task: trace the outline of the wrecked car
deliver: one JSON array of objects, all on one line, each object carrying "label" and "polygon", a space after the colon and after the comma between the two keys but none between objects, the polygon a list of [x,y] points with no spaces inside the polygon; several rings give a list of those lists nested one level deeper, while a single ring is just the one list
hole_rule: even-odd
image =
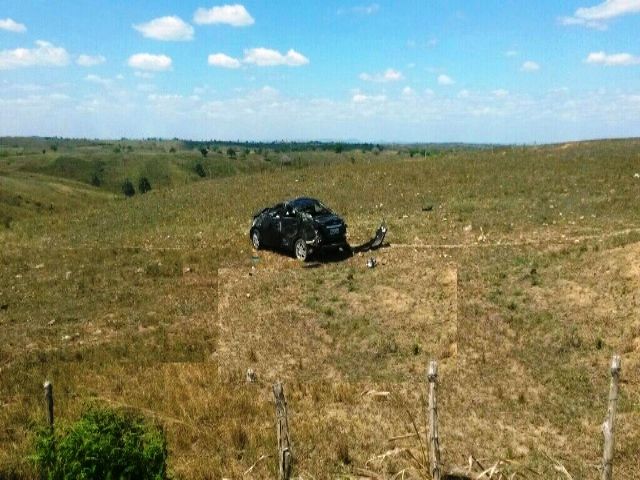
[{"label": "wrecked car", "polygon": [[249,234],[254,249],[269,248],[283,249],[292,252],[298,260],[307,261],[312,253],[324,250],[338,250],[350,254],[354,251],[364,251],[378,247],[382,244],[386,231],[386,226],[382,225],[372,240],[352,250],[346,238],[347,226],[343,219],[317,199],[306,197],[299,197],[261,210],[254,215]]}]

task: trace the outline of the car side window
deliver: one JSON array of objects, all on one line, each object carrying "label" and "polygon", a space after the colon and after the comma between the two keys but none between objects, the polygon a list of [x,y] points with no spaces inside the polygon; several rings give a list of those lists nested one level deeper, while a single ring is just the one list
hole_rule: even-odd
[{"label": "car side window", "polygon": [[274,207],[273,208],[270,213],[273,217],[280,216],[282,216],[284,212],[284,206],[281,204],[279,204]]}]

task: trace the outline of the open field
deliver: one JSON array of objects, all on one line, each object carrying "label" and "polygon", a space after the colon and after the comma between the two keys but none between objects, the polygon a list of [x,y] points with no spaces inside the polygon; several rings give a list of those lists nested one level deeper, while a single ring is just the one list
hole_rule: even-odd
[{"label": "open field", "polygon": [[[93,146],[61,142],[53,152],[50,143],[18,143],[0,156],[0,478],[36,478],[28,458],[33,428],[45,422],[41,382],[50,378],[55,388],[57,422],[73,421],[87,404],[97,402],[138,410],[163,424],[168,435],[170,470],[176,478],[238,478],[263,455],[275,452],[275,433],[271,383],[282,379],[287,396],[297,475],[306,478],[346,478],[364,468],[386,478],[416,463],[405,454],[375,458],[399,446],[422,451],[417,438],[388,439],[424,429],[425,366],[431,357],[441,363],[440,435],[445,467],[464,466],[471,454],[488,466],[503,458],[527,478],[556,478],[552,456],[576,478],[597,478],[611,354],[622,355],[622,379],[616,437],[615,478],[635,479],[640,468],[640,203],[640,140],[620,140],[534,147],[443,150],[431,155],[410,155],[408,150],[287,152],[291,162],[281,162],[281,152],[255,152],[229,159],[225,149],[203,156],[174,142],[109,143]],[[382,218],[387,221],[389,246],[375,252],[379,267],[367,270],[364,255],[304,268],[291,257],[261,250],[255,259],[247,235],[251,214],[260,207],[302,194],[319,197],[346,218],[353,245],[368,238]],[[153,190],[126,199],[119,191],[122,180],[148,176]],[[276,466],[272,457],[259,463],[250,474],[255,478],[273,478]],[[249,366],[257,372],[257,383],[245,384],[244,373]],[[388,399],[365,394],[371,390],[392,392]],[[207,170],[203,179],[193,171],[199,161]],[[100,186],[91,185],[94,172],[103,174]]]}]

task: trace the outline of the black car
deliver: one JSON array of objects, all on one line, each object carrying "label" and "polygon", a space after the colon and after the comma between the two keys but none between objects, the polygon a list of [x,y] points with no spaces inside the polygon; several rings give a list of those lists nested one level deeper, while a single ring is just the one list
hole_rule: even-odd
[{"label": "black car", "polygon": [[324,249],[341,249],[350,251],[346,236],[347,225],[339,216],[318,200],[306,197],[300,197],[262,210],[254,215],[249,234],[254,248],[259,249],[265,247],[282,248],[293,252],[298,259],[306,261],[312,252]]}]

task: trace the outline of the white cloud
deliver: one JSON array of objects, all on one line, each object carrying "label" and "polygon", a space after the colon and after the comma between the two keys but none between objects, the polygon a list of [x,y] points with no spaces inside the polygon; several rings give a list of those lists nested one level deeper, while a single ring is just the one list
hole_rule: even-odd
[{"label": "white cloud", "polygon": [[402,80],[404,78],[401,72],[395,70],[390,68],[383,72],[371,74],[367,73],[362,73],[358,76],[361,80],[375,82],[380,83],[384,83]]},{"label": "white cloud", "polygon": [[585,61],[586,63],[597,64],[607,66],[627,66],[640,64],[640,57],[627,53],[606,54],[605,52],[601,51],[599,52],[594,52],[590,53]]},{"label": "white cloud", "polygon": [[439,43],[439,41],[436,37],[429,39],[427,42],[427,47],[433,48],[434,47]]},{"label": "white cloud", "polygon": [[157,55],[146,53],[139,53],[131,56],[128,60],[128,65],[134,69],[152,71],[162,71],[170,69],[172,64],[172,59],[165,55]]},{"label": "white cloud", "polygon": [[441,74],[437,77],[437,81],[439,85],[447,86],[449,85],[453,85],[455,82],[452,78],[447,75],[443,74]]},{"label": "white cloud", "polygon": [[465,89],[464,89],[460,91],[459,92],[457,96],[462,99],[467,98],[469,98],[471,94],[469,90]]},{"label": "white cloud", "polygon": [[532,72],[537,71],[540,69],[540,65],[534,61],[528,60],[523,63],[521,67],[521,71],[526,72]]},{"label": "white cloud", "polygon": [[12,50],[4,50],[0,51],[0,70],[4,70],[27,67],[40,66],[66,66],[69,62],[69,53],[62,47],[57,47],[47,41],[35,41],[36,47],[31,49],[23,48],[19,48]]},{"label": "white cloud", "polygon": [[519,52],[515,50],[509,50],[505,52],[505,56],[509,57],[513,57],[518,56]]},{"label": "white cloud", "polygon": [[412,96],[416,93],[415,92],[411,87],[407,86],[403,88],[402,93],[403,96],[408,96],[406,97]]},{"label": "white cloud", "polygon": [[503,98],[508,96],[510,92],[504,89],[495,89],[497,90],[493,90],[492,93],[495,97],[499,98]]},{"label": "white cloud", "polygon": [[17,22],[10,18],[0,19],[0,30],[4,30],[16,33],[21,33],[26,32],[27,29],[25,25]]},{"label": "white cloud", "polygon": [[350,13],[361,15],[371,15],[377,13],[381,7],[376,3],[372,3],[374,4],[358,6],[347,8],[342,8],[338,9],[337,14],[342,15]]},{"label": "white cloud", "polygon": [[581,25],[592,28],[603,29],[607,28],[606,22],[616,17],[631,14],[640,13],[640,0],[606,0],[603,2],[591,7],[581,7],[576,10],[573,16],[560,18],[560,22],[564,25]]},{"label": "white cloud", "polygon": [[154,78],[154,74],[150,72],[135,71],[134,74],[135,77],[145,79],[150,79]]},{"label": "white cloud", "polygon": [[194,32],[194,28],[177,16],[166,16],[164,17],[156,18],[146,23],[136,25],[132,26],[144,36],[144,37],[164,41],[188,41],[193,39]]},{"label": "white cloud", "polygon": [[216,54],[210,54],[208,57],[208,64],[214,66],[232,69],[238,68],[241,66],[241,62],[237,59],[222,53],[218,53]]},{"label": "white cloud", "polygon": [[383,102],[387,99],[385,95],[376,95],[374,96],[370,95],[366,95],[358,92],[353,95],[352,100],[353,103],[357,103],[378,102]]},{"label": "white cloud", "polygon": [[193,20],[198,25],[208,24],[227,24],[236,27],[240,27],[252,25],[255,21],[243,5],[239,4],[227,5],[213,7],[210,9],[198,8],[194,15]]},{"label": "white cloud", "polygon": [[97,55],[93,56],[85,54],[82,54],[77,57],[76,62],[79,66],[90,67],[95,66],[104,63],[107,59],[101,55]]},{"label": "white cloud", "polygon": [[277,66],[281,65],[294,66],[301,66],[309,63],[308,58],[291,48],[285,55],[276,50],[259,47],[245,50],[244,63],[253,64],[260,66]]},{"label": "white cloud", "polygon": [[100,77],[100,76],[94,74],[90,74],[85,77],[85,80],[94,83],[99,84],[106,87],[110,86],[112,84],[112,80]]}]

